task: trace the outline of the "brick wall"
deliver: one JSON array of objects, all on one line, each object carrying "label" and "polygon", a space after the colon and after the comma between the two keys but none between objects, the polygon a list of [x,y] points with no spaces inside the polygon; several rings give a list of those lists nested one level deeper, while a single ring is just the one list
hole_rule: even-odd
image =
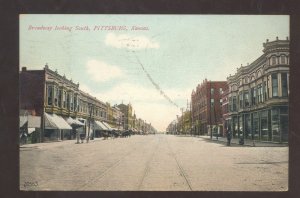
[{"label": "brick wall", "polygon": [[19,93],[20,109],[30,110],[34,110],[35,111],[37,116],[39,116],[42,114],[44,99],[44,88],[45,74],[44,70],[35,70],[27,71],[24,67],[20,73],[20,88]]}]

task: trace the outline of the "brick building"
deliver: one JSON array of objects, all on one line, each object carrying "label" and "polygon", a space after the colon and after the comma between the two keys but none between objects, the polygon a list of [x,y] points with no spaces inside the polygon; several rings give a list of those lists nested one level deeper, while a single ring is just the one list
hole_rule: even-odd
[{"label": "brick building", "polygon": [[41,116],[41,130],[38,135],[39,137],[39,142],[69,139],[74,139],[77,133],[83,133],[90,136],[94,134],[94,131],[103,128],[99,124],[99,122],[107,120],[107,108],[105,103],[86,93],[80,90],[79,89],[79,83],[75,83],[54,71],[50,70],[47,64],[43,70],[28,70],[24,66],[20,73],[20,93],[19,97],[20,103],[20,109],[30,112],[35,112],[36,116]]},{"label": "brick building", "polygon": [[227,81],[208,81],[206,78],[203,82],[196,87],[196,90],[193,90],[191,96],[191,101],[192,133],[199,135],[209,135],[212,130],[215,132],[219,132],[223,130],[222,117],[222,100],[221,95],[225,89],[227,89]]}]

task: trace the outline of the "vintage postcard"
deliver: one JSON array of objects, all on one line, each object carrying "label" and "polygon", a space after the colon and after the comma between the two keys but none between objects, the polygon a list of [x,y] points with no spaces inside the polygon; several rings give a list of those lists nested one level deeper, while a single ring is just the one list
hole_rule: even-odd
[{"label": "vintage postcard", "polygon": [[19,138],[20,176],[19,187],[20,191],[288,191],[289,144],[288,140],[289,126],[290,31],[288,15],[133,15],[31,14],[20,14],[19,19],[20,34],[19,93],[20,108]]}]

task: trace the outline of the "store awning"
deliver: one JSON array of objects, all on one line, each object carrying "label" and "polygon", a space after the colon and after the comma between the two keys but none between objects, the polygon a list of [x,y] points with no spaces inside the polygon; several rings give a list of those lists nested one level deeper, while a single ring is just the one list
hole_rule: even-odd
[{"label": "store awning", "polygon": [[46,113],[44,114],[45,116],[45,129],[72,129],[72,128],[62,117],[55,114],[50,114]]},{"label": "store awning", "polygon": [[107,127],[109,131],[112,131],[113,129],[108,123],[104,122],[102,122],[104,126],[105,125]]},{"label": "store awning", "polygon": [[40,128],[41,126],[41,117],[39,116],[33,116],[29,115],[28,118],[28,128]]},{"label": "store awning", "polygon": [[95,121],[94,124],[94,129],[97,130],[109,130],[103,123],[99,121]]},{"label": "store awning", "polygon": [[25,115],[27,116],[20,116],[19,128],[20,127],[24,127],[24,126],[27,122],[27,127],[30,128],[40,128],[41,126],[41,117],[39,116]]},{"label": "store awning", "polygon": [[28,119],[28,117],[26,116],[19,116],[19,126],[20,128],[24,126]]},{"label": "store awning", "polygon": [[68,124],[74,127],[77,127],[84,126],[84,124],[78,120],[76,119],[74,119],[70,117],[69,117],[65,119]]}]

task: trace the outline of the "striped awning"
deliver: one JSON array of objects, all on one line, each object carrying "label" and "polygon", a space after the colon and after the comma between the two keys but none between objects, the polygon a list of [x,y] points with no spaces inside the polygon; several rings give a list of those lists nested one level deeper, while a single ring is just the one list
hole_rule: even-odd
[{"label": "striped awning", "polygon": [[104,122],[101,122],[109,129],[107,130],[112,131],[113,129],[108,123]]},{"label": "striped awning", "polygon": [[45,129],[72,129],[72,128],[62,117],[55,114],[52,114],[44,113],[45,119]]},{"label": "striped awning", "polygon": [[95,121],[94,124],[94,129],[97,130],[108,130],[108,129],[103,123],[99,121]]}]

